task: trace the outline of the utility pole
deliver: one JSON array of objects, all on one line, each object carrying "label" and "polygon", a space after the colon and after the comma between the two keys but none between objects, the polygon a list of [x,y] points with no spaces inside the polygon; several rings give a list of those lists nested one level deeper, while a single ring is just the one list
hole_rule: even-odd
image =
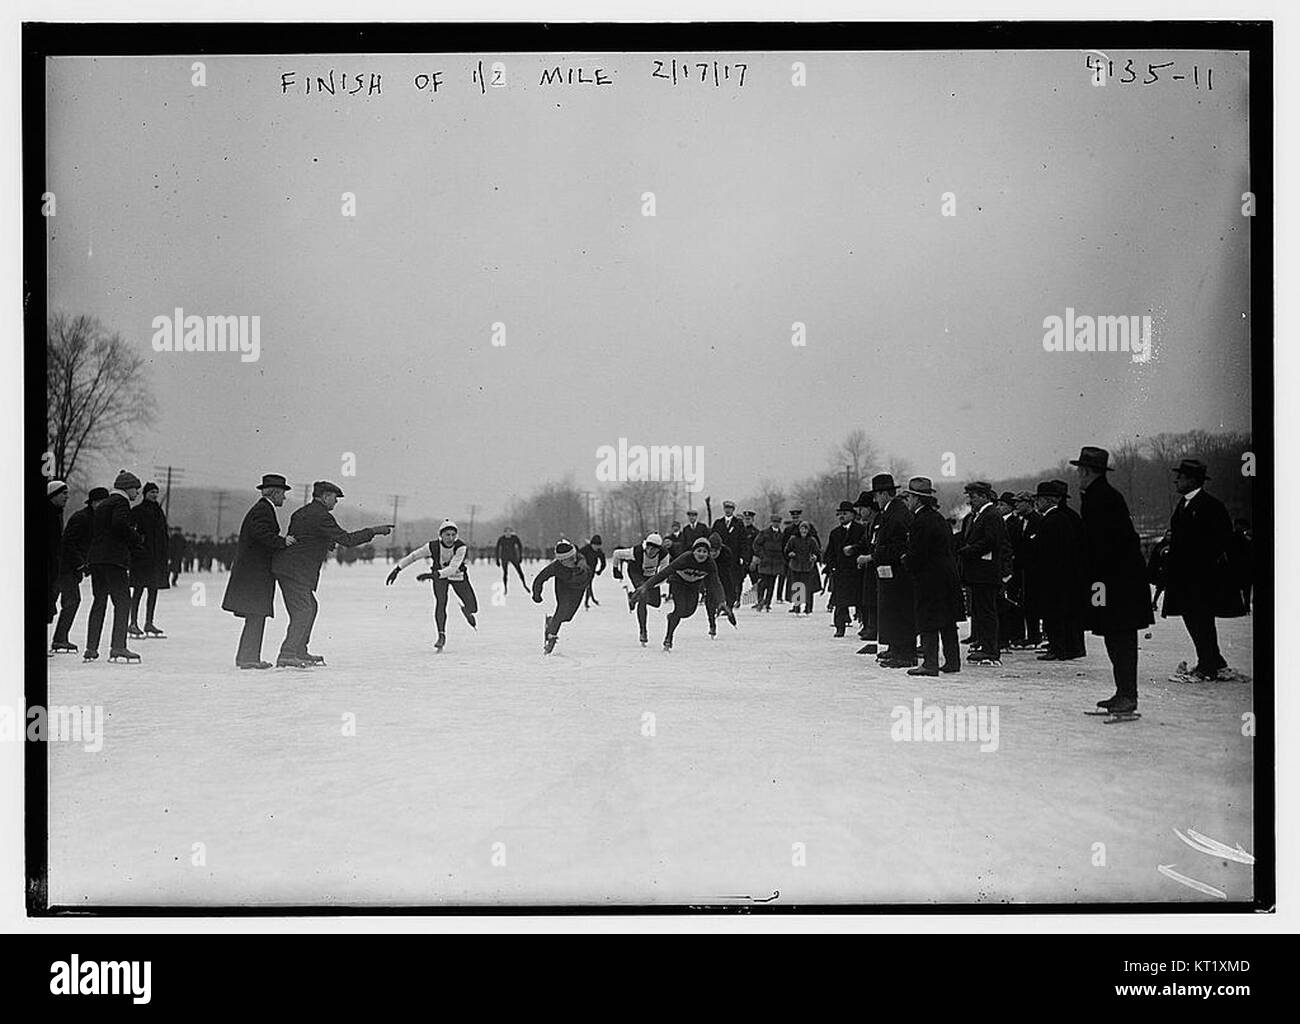
[{"label": "utility pole", "polygon": [[470,547],[473,547],[473,543],[474,525],[477,507],[476,504],[471,504],[470,509],[469,539],[468,543]]},{"label": "utility pole", "polygon": [[154,465],[154,472],[159,475],[165,475],[165,486],[163,506],[165,515],[169,515],[169,509],[170,493],[173,480],[179,482],[185,471],[179,467]]},{"label": "utility pole", "polygon": [[216,511],[216,528],[214,534],[214,538],[219,541],[221,537],[221,522],[224,505],[227,495],[225,491],[218,491],[216,497],[217,508]]},{"label": "utility pole", "polygon": [[405,497],[404,495],[392,494],[390,496],[392,500],[392,513],[391,522],[395,529],[398,521],[398,509],[400,501]]},{"label": "utility pole", "polygon": [[851,475],[852,469],[851,465],[846,465],[845,469],[846,475],[846,500],[853,501],[855,496],[852,493]]}]

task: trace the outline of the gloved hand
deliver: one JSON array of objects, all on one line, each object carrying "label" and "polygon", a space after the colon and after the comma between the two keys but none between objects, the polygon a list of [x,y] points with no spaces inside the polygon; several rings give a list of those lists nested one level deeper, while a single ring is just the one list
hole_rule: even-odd
[{"label": "gloved hand", "polygon": [[436,579],[436,573],[430,572],[422,573],[417,576],[417,581],[424,581]]},{"label": "gloved hand", "polygon": [[386,585],[392,585],[396,580],[400,572],[400,567],[396,567],[388,574],[386,581]]},{"label": "gloved hand", "polygon": [[543,597],[535,592],[532,596],[533,603],[543,603]]}]

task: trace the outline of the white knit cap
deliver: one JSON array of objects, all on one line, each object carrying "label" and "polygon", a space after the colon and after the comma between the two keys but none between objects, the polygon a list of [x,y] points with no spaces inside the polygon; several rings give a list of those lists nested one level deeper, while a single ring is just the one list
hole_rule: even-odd
[{"label": "white knit cap", "polygon": [[656,532],[651,532],[646,538],[644,543],[650,545],[662,547],[663,545],[663,541],[661,535]]},{"label": "white knit cap", "polygon": [[69,489],[64,481],[56,479],[51,479],[47,484],[47,497],[52,497],[61,491]]},{"label": "white knit cap", "polygon": [[456,530],[458,533],[458,528],[455,522],[448,518],[443,520],[438,532],[440,533],[447,529]]}]

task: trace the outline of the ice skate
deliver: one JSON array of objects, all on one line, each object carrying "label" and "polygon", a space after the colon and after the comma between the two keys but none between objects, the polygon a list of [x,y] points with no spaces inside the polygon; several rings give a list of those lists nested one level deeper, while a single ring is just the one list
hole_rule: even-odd
[{"label": "ice skate", "polygon": [[66,641],[54,641],[51,645],[50,652],[57,653],[75,653],[79,650],[76,644]]},{"label": "ice skate", "polygon": [[446,642],[446,637],[445,633],[439,633],[437,640],[434,645],[434,649],[436,653],[441,653],[445,646]]},{"label": "ice skate", "polygon": [[144,626],[144,637],[151,638],[166,639],[166,633],[151,623]]},{"label": "ice skate", "polygon": [[109,661],[112,662],[123,661],[127,663],[140,662],[141,658],[139,654],[124,647],[122,648],[114,648],[110,650]]}]

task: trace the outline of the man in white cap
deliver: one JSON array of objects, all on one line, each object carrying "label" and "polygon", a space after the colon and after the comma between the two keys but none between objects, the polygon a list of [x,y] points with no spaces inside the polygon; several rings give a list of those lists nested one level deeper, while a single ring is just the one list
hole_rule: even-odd
[{"label": "man in white cap", "polygon": [[468,579],[465,563],[468,547],[458,537],[458,527],[451,519],[446,519],[440,524],[438,541],[430,540],[402,558],[388,576],[386,584],[391,586],[402,569],[421,559],[428,559],[432,564],[433,571],[420,574],[416,580],[431,580],[435,601],[435,623],[438,636],[434,650],[440,653],[445,648],[448,589],[454,589],[461,602],[461,611],[471,628],[476,628],[476,613],[478,609],[476,595]]},{"label": "man in white cap", "polygon": [[[659,532],[650,532],[644,541],[628,548],[615,548],[611,557],[612,573],[615,579],[623,579],[623,563],[628,565],[628,576],[633,588],[637,588],[669,562],[671,556]],[[640,594],[634,589],[628,596],[629,610],[635,610],[638,619],[640,642],[644,646],[648,643],[647,624],[647,604],[659,608],[661,600],[660,590],[656,587]]]},{"label": "man in white cap", "polygon": [[561,625],[572,619],[581,603],[592,575],[591,569],[577,548],[568,539],[560,539],[555,546],[555,558],[535,576],[532,586],[532,600],[537,603],[543,603],[542,590],[544,582],[553,577],[555,581],[556,608],[553,614],[546,617],[543,654],[550,654],[555,647]]}]

